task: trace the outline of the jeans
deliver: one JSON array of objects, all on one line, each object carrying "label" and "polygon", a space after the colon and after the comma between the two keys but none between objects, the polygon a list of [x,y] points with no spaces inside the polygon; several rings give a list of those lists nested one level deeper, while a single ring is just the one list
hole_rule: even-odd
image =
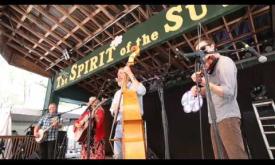
[{"label": "jeans", "polygon": [[121,143],[122,135],[122,125],[119,121],[116,127],[114,140],[115,138],[116,140],[114,142],[114,159],[121,159],[123,158],[122,153],[122,141]]}]

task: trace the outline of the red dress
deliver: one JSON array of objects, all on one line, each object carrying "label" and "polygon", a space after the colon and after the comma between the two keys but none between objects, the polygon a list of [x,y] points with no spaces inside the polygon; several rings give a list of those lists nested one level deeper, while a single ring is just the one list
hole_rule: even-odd
[{"label": "red dress", "polygon": [[[99,107],[96,111],[95,113],[96,117],[98,120],[95,125],[94,130],[95,133],[93,137],[91,137],[90,154],[90,159],[105,159],[105,144],[104,140],[105,136],[104,123],[104,109],[101,107]],[[87,140],[86,140],[82,142],[81,143],[82,147],[81,154],[81,159],[87,159]],[[89,111],[85,111],[80,117],[79,119],[75,121],[75,124],[80,122],[85,116],[89,115]]]}]

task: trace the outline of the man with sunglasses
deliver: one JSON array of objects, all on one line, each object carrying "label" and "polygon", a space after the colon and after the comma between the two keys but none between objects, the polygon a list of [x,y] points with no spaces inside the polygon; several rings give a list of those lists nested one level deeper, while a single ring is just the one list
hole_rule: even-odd
[{"label": "man with sunglasses", "polygon": [[[240,122],[241,116],[239,107],[236,99],[237,97],[237,69],[235,64],[233,60],[228,57],[221,55],[218,53],[210,53],[215,51],[215,44],[213,40],[203,38],[195,42],[194,46],[196,51],[201,50],[205,52],[206,54],[204,58],[205,66],[209,76],[209,85],[211,93],[217,119],[216,121],[219,131],[223,149],[223,158],[230,159],[248,159],[248,157],[244,147],[240,126]],[[194,96],[197,95],[199,90],[202,96],[206,95],[205,94],[205,78],[199,73],[194,73],[191,77],[194,82],[199,82],[201,89],[199,89],[195,86],[191,87],[191,91]],[[208,117],[210,125],[210,132],[213,149],[216,160],[218,158],[217,145],[214,138],[213,131],[212,121],[209,110],[208,112]]]}]

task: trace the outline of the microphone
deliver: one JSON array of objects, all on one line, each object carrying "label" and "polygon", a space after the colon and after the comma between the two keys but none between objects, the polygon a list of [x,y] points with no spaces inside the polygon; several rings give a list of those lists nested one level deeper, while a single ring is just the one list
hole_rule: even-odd
[{"label": "microphone", "polygon": [[49,109],[47,107],[46,109],[38,110],[41,111],[48,111]]},{"label": "microphone", "polygon": [[88,104],[86,103],[83,103],[81,104],[78,105],[82,107],[84,106],[88,106]]},{"label": "microphone", "polygon": [[246,50],[250,52],[258,57],[258,61],[261,63],[263,63],[267,62],[267,57],[259,54],[253,47],[251,47],[247,44],[243,42],[240,42],[244,45],[245,49]]},{"label": "microphone", "polygon": [[184,53],[177,48],[175,48],[175,50],[177,53],[178,54],[182,56],[187,62],[191,63],[191,62],[184,54]]}]

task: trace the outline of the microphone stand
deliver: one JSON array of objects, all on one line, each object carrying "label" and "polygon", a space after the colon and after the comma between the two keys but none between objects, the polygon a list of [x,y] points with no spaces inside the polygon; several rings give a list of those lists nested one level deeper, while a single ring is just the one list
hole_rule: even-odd
[{"label": "microphone stand", "polygon": [[116,109],[114,113],[116,113],[114,115],[114,119],[113,120],[111,129],[109,137],[109,141],[111,148],[114,154],[114,148],[111,141],[114,141],[118,139],[112,139],[113,130],[116,122],[117,120],[118,115],[120,107],[119,109],[120,105],[120,104],[122,97],[122,89],[121,92],[119,96],[118,108]]},{"label": "microphone stand", "polygon": [[[92,114],[93,111],[95,111],[95,109],[93,109],[89,111],[88,123],[88,127],[87,140],[87,159],[90,159],[90,152],[91,148],[90,150],[91,140],[91,130],[92,132],[91,127],[92,129],[91,125],[91,121],[93,117]],[[103,90],[107,80],[106,79],[100,89],[100,91],[97,96],[96,99],[97,100],[102,94],[104,90]],[[91,105],[89,105],[89,108],[88,106],[87,110],[89,109]]]},{"label": "microphone stand", "polygon": [[[200,105],[199,111],[199,115],[200,125],[199,123],[200,131],[200,137],[201,153],[201,158],[204,159],[205,159],[204,154],[204,149],[203,138],[202,134],[203,136],[202,123],[202,115],[201,108],[202,108]],[[195,61],[195,73],[199,71],[200,71],[201,65],[199,60],[197,58]],[[196,84],[196,88],[199,89],[199,83],[197,80]],[[200,97],[201,93],[200,89],[199,92],[197,96],[195,96],[199,98]],[[198,104],[201,105],[200,100],[201,99],[198,99]]]},{"label": "microphone stand", "polygon": [[202,66],[202,70],[205,77],[206,86],[205,84],[206,91],[207,107],[208,111],[209,109],[211,119],[212,121],[214,137],[214,139],[217,145],[218,157],[219,159],[223,159],[224,158],[223,155],[224,152],[222,147],[222,143],[219,130],[217,124],[216,119],[217,119],[214,105],[212,99],[212,97],[209,85],[209,77],[205,67],[205,63],[203,59],[205,55],[206,55],[204,51],[198,51],[200,52],[195,52],[197,57],[199,57],[200,62]]},{"label": "microphone stand", "polygon": [[162,121],[164,137],[165,147],[165,159],[170,159],[169,145],[168,136],[168,123],[165,107],[164,100],[164,96],[163,92],[164,94],[163,87],[164,85],[161,79],[157,80],[157,86],[159,97],[161,104],[162,113],[161,111],[162,117]]},{"label": "microphone stand", "polygon": [[204,53],[202,54],[204,58],[204,55],[205,53],[210,54],[218,53],[222,54],[227,53],[233,53],[246,51],[246,50],[245,48],[241,48],[241,49],[232,50],[228,49],[229,50],[223,50],[210,52],[202,51],[189,53],[179,54],[181,55],[188,58],[194,57],[198,57],[202,56],[199,54]]},{"label": "microphone stand", "polygon": [[[24,131],[25,132],[30,128],[31,128],[33,124],[37,122],[38,120],[39,119],[45,116],[47,114],[43,114],[45,115],[40,116],[37,118],[36,119],[36,120],[31,123]],[[40,111],[49,110],[47,109],[42,109],[44,110],[40,110]]]},{"label": "microphone stand", "polygon": [[[55,154],[59,152],[56,152],[58,143],[58,139],[59,131],[57,131],[57,137],[55,141],[54,150],[53,159],[59,158],[58,157],[58,156],[59,155]],[[62,115],[69,112],[73,111],[82,107],[82,106],[78,107],[77,107],[65,112],[59,113],[56,115],[58,118],[59,123],[60,121],[61,115]]]}]

